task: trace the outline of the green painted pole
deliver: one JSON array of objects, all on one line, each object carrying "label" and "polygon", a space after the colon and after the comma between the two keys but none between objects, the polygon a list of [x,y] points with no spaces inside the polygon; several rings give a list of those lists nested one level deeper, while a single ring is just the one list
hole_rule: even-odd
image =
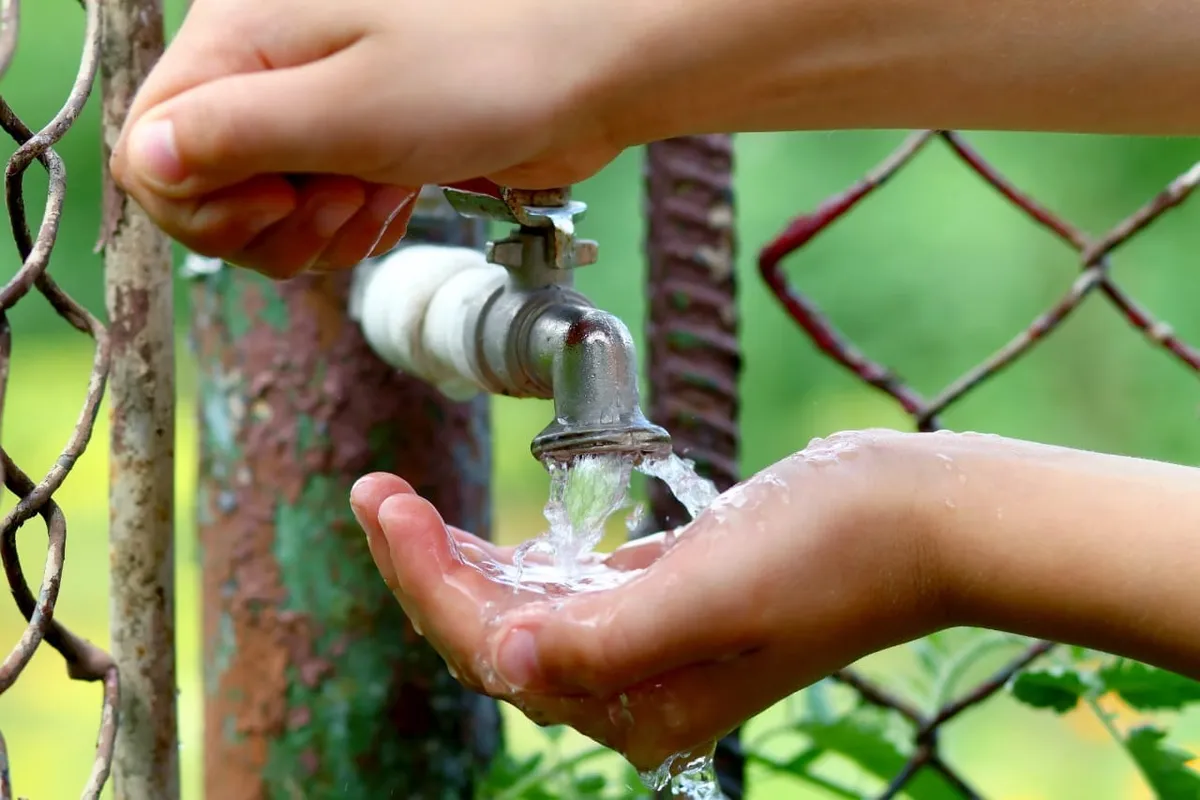
[{"label": "green painted pole", "polygon": [[[471,798],[473,780],[500,744],[496,703],[462,689],[424,640],[415,634],[372,563],[364,536],[347,507],[350,487],[364,472],[383,470],[400,474],[441,510],[450,523],[488,535],[490,456],[488,400],[454,404],[423,383],[400,376],[375,357],[346,313],[350,275],[311,275],[278,284],[244,270],[221,267],[194,275],[192,338],[199,369],[201,461],[197,506],[203,575],[205,711],[205,796],[211,800],[354,800]],[[460,219],[435,196],[424,196],[406,242],[440,242],[479,247],[485,233],[479,224]]]}]

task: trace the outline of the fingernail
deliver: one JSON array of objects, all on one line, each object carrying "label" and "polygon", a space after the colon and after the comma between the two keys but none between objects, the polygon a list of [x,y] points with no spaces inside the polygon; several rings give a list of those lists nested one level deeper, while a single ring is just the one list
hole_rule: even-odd
[{"label": "fingernail", "polygon": [[186,179],[187,174],[182,164],[178,153],[173,123],[168,120],[155,120],[136,125],[130,135],[129,146],[129,156],[135,170],[144,174],[156,182],[167,185],[177,184]]},{"label": "fingernail", "polygon": [[499,677],[514,690],[524,689],[534,684],[540,673],[534,634],[527,630],[519,628],[511,631],[500,645],[497,655],[495,668]]},{"label": "fingernail", "polygon": [[395,216],[415,199],[416,193],[406,187],[384,186],[376,191],[368,204],[367,209],[372,216],[386,224],[390,222]]},{"label": "fingernail", "polygon": [[370,491],[371,486],[378,480],[377,476],[369,474],[361,477],[353,484],[350,490],[350,502],[352,507],[359,505],[362,501],[365,494]]},{"label": "fingernail", "polygon": [[245,219],[248,232],[255,236],[263,232],[268,228],[283,220],[291,213],[291,209],[276,207],[271,208],[255,209],[248,212]]},{"label": "fingernail", "polygon": [[322,238],[327,239],[332,238],[341,228],[347,222],[357,213],[362,205],[345,202],[330,202],[324,204],[317,209],[313,216],[313,225],[315,233]]}]

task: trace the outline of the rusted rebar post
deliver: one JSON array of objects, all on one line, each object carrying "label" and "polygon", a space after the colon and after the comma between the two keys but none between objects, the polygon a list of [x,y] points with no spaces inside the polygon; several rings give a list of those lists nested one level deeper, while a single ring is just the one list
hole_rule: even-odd
[{"label": "rusted rebar post", "polygon": [[[176,692],[174,566],[174,341],[170,241],[133,202],[106,178],[103,235],[112,360],[109,382],[110,422],[110,608],[112,649],[121,680],[120,724],[113,769],[116,798],[123,800],[176,800],[179,796],[179,773]],[[164,33],[161,0],[101,0],[101,67],[105,161],[117,138],[138,87],[164,49]]]},{"label": "rusted rebar post", "polygon": [[[487,536],[490,525],[488,399],[453,404],[425,383],[402,377],[375,357],[346,313],[350,275],[308,275],[279,284],[235,268],[211,265],[196,277],[192,331],[200,369],[201,461],[198,510],[203,565],[206,796],[212,800],[434,798],[470,798],[474,773],[492,756],[500,735],[496,704],[463,689],[412,627],[380,578],[348,504],[349,488],[364,472],[384,470],[402,475],[439,508],[449,522]],[[460,219],[435,194],[424,198],[406,240],[480,246],[484,233],[479,224]]]},{"label": "rusted rebar post", "polygon": [[[738,377],[740,371],[734,265],[735,249],[732,184],[732,144],[729,136],[712,135],[674,139],[652,144],[647,148],[648,279],[649,313],[647,324],[650,418],[670,431],[677,454],[694,461],[697,472],[713,481],[722,492],[738,481]],[[717,745],[717,770],[723,792],[731,800],[743,797],[744,765],[736,733]],[[689,517],[663,484],[655,481],[650,488],[652,531],[680,525]]]}]

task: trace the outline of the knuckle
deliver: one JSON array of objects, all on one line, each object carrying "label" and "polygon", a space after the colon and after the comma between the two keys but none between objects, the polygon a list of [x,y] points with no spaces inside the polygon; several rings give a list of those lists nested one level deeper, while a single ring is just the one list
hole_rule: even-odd
[{"label": "knuckle", "polygon": [[624,688],[625,680],[621,669],[625,661],[624,654],[629,651],[626,632],[619,626],[607,626],[589,635],[579,636],[575,660],[575,684],[595,695],[602,695]]},{"label": "knuckle", "polygon": [[220,109],[200,108],[176,122],[177,144],[181,160],[191,168],[204,167],[219,167],[239,158],[245,139],[242,122],[236,114],[222,113]]},{"label": "knuckle", "polygon": [[599,635],[595,632],[578,629],[558,635],[545,637],[546,641],[554,643],[544,655],[541,666],[546,680],[550,685],[577,688],[592,694],[602,694],[613,683],[612,654],[608,635]]}]

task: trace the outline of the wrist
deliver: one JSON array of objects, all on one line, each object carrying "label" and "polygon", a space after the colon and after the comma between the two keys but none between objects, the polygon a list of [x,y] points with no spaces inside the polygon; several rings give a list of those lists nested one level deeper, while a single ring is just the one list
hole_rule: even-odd
[{"label": "wrist", "polygon": [[833,638],[823,654],[835,669],[869,654],[910,641],[946,627],[945,580],[936,541],[931,535],[923,476],[914,468],[913,435],[885,430],[849,431],[813,441],[805,450],[770,469],[787,485],[786,519],[779,527],[787,532],[788,552],[776,555],[783,562],[802,565],[800,574],[813,574],[811,592],[786,590],[787,595],[800,601],[795,607],[781,610],[789,619],[779,626],[787,638],[806,642],[807,636],[795,633],[810,628],[815,613]]},{"label": "wrist", "polygon": [[593,74],[598,77],[592,97],[594,116],[611,143],[622,149],[678,136],[741,130],[736,91],[740,78],[761,73],[761,64],[748,62],[740,44],[758,38],[744,9],[746,3],[779,7],[776,0],[744,0],[742,10],[728,0],[596,0],[605,15],[597,29],[604,31],[605,46],[597,50],[599,60]]},{"label": "wrist", "polygon": [[955,625],[951,574],[944,565],[939,516],[950,504],[943,499],[940,485],[947,473],[944,461],[928,451],[925,435],[887,430],[869,431],[872,443],[863,460],[863,494],[858,500],[858,517],[853,523],[859,530],[870,531],[870,546],[877,554],[876,574],[868,577],[876,588],[866,587],[867,596],[876,596],[881,581],[896,587],[898,594],[891,604],[893,615],[888,641],[878,643],[874,649],[897,645]]},{"label": "wrist", "polygon": [[622,148],[684,135],[789,130],[876,127],[895,120],[914,101],[902,76],[921,70],[929,58],[919,54],[929,47],[929,17],[944,13],[940,5],[924,16],[903,3],[897,8],[848,0],[594,0],[603,16],[589,33],[593,37],[603,30],[604,45],[596,49],[594,115],[613,143]]},{"label": "wrist", "polygon": [[[987,436],[944,433],[921,435],[911,442],[914,464],[924,464],[923,521],[937,558],[945,625],[981,627],[1088,647],[1194,675],[1200,674],[1200,645],[1196,644],[1194,619],[1200,614],[1195,585],[1200,573],[1190,555],[1196,552],[1194,532],[1200,520],[1200,469]],[[940,477],[930,461],[943,460]]]}]

